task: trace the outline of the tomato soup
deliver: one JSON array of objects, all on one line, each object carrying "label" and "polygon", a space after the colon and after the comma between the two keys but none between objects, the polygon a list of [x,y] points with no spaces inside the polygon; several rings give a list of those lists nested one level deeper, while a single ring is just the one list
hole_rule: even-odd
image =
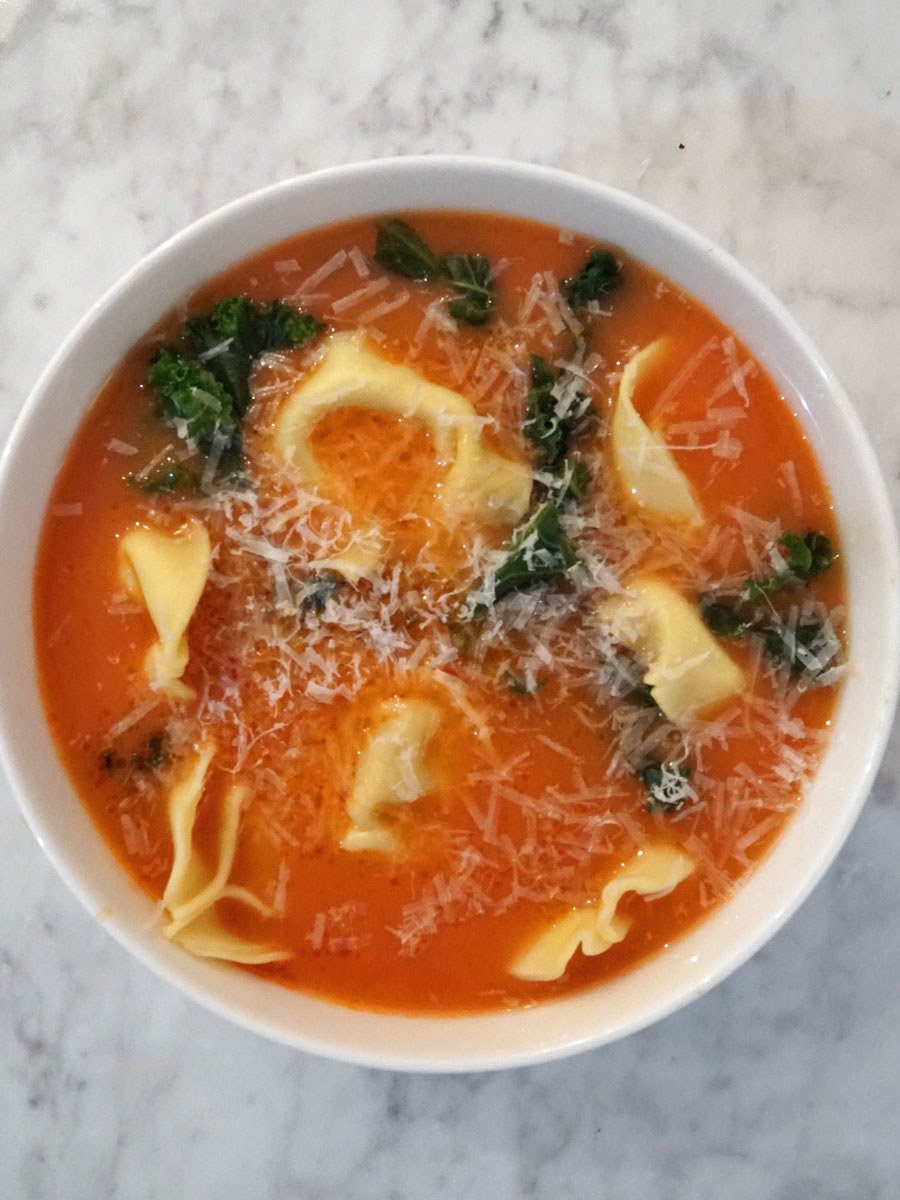
[{"label": "tomato soup", "polygon": [[159,934],[273,980],[351,1006],[416,1013],[480,1011],[528,1005],[601,983],[667,946],[732,894],[796,809],[821,757],[843,667],[844,587],[830,495],[802,428],[765,370],[713,313],[638,260],[572,232],[489,213],[425,212],[343,223],[295,237],[241,262],[202,287],[127,354],[89,410],[62,467],[45,518],[33,593],[38,666],[47,719],[77,793],[118,862],[165,909]]}]

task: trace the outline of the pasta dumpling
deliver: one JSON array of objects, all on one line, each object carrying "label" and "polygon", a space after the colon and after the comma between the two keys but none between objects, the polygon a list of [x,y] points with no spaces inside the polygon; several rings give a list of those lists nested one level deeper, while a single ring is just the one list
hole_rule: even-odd
[{"label": "pasta dumpling", "polygon": [[193,832],[198,808],[215,748],[207,744],[197,754],[193,761],[171,789],[168,802],[168,812],[174,852],[172,868],[163,895],[163,903],[170,917],[162,933],[196,955],[247,964],[259,964],[277,961],[290,957],[288,953],[240,938],[227,930],[213,909],[217,901],[226,898],[246,903],[264,915],[271,915],[268,907],[246,888],[229,885],[228,880],[235,856],[241,808],[247,792],[240,784],[233,784],[224,796],[215,867],[208,866],[193,847]]},{"label": "pasta dumpling", "polygon": [[351,793],[345,805],[351,824],[342,841],[343,848],[351,851],[372,850],[384,853],[394,849],[394,836],[380,821],[380,812],[385,806],[401,803],[411,803],[433,788],[434,780],[425,760],[428,745],[440,726],[441,714],[435,706],[421,700],[403,699],[386,706],[381,719],[361,753]]},{"label": "pasta dumpling", "polygon": [[647,577],[631,581],[624,593],[611,596],[598,606],[597,614],[603,622],[608,623],[615,637],[635,653],[647,668],[642,680],[650,687],[654,701],[666,716],[676,724],[684,723],[711,706],[727,699],[741,690],[745,675],[721,647],[707,628],[696,610],[673,587],[657,578]]},{"label": "pasta dumpling", "polygon": [[210,540],[205,527],[200,521],[193,521],[183,531],[174,534],[151,528],[140,528],[129,531],[121,539],[121,550],[131,574],[132,590],[138,590],[159,636],[145,659],[145,670],[152,688],[166,691],[179,698],[188,699],[195,693],[181,681],[189,656],[186,631],[207,581],[211,560]]},{"label": "pasta dumpling", "polygon": [[697,524],[703,517],[686,476],[678,466],[663,439],[649,428],[634,408],[633,393],[642,368],[656,356],[662,344],[658,339],[633,356],[626,365],[622,375],[613,413],[610,440],[613,462],[623,488],[638,506],[655,516],[678,522]]},{"label": "pasta dumpling", "polygon": [[363,577],[376,569],[381,557],[381,538],[376,528],[367,533],[355,535],[342,550],[316,564],[319,570],[329,570],[341,575],[348,583],[355,584]]},{"label": "pasta dumpling", "polygon": [[682,849],[666,844],[656,844],[648,847],[634,856],[612,876],[603,889],[598,902],[574,909],[532,940],[510,969],[513,976],[530,981],[548,981],[560,978],[579,946],[585,955],[594,956],[601,954],[625,938],[631,924],[616,912],[618,903],[628,891],[651,898],[665,894],[694,872],[695,863]]},{"label": "pasta dumpling", "polygon": [[337,408],[354,406],[384,411],[423,422],[430,430],[439,456],[451,463],[440,492],[443,507],[457,519],[463,517],[498,525],[516,525],[528,508],[533,474],[525,461],[515,461],[498,454],[483,440],[481,422],[471,403],[460,393],[431,383],[409,367],[391,363],[366,348],[358,334],[338,334],[333,336],[319,365],[287,398],[275,425],[275,440],[284,458],[292,464],[303,484],[320,485],[324,475],[309,443],[309,437],[321,417]]}]

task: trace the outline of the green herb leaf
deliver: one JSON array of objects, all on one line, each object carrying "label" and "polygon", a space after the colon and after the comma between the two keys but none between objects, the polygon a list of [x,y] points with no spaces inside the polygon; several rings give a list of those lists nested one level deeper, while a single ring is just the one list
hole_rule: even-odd
[{"label": "green herb leaf", "polygon": [[495,602],[514,591],[526,589],[539,583],[555,580],[565,575],[579,560],[560,525],[558,508],[553,504],[545,501],[536,511],[531,518],[514,533],[508,548],[506,558],[494,575],[493,596]]},{"label": "green herb leaf", "polygon": [[807,581],[824,573],[830,568],[834,560],[834,551],[829,538],[820,531],[807,530],[802,538],[789,530],[778,539],[779,544],[789,551],[788,568],[797,579]]},{"label": "green herb leaf", "polygon": [[387,269],[408,278],[429,281],[440,279],[444,273],[444,266],[439,258],[435,256],[421,236],[408,224],[398,218],[392,218],[376,223],[375,261]]},{"label": "green herb leaf", "polygon": [[735,607],[717,600],[706,597],[700,599],[700,607],[701,615],[706,625],[716,636],[724,638],[741,638],[754,629],[753,621],[742,617]]},{"label": "green herb leaf", "polygon": [[648,793],[648,813],[670,813],[680,810],[689,798],[694,798],[694,794],[688,783],[692,774],[692,769],[666,762],[650,762],[637,772]]},{"label": "green herb leaf", "polygon": [[793,628],[772,613],[771,605],[765,609],[748,610],[744,603],[730,604],[708,597],[700,599],[700,611],[706,626],[717,636],[723,638],[740,638],[750,635],[760,638],[767,656],[788,666],[793,676],[807,675],[813,680],[828,667],[816,667],[814,647],[821,638],[824,642],[824,629],[818,621],[801,622]]},{"label": "green herb leaf", "polygon": [[803,651],[811,651],[815,644],[823,635],[823,627],[817,622],[798,623],[791,634],[788,627],[777,624],[771,624],[759,629],[766,652],[774,659],[788,666],[792,675],[796,677],[805,674],[814,679],[819,672],[804,656]]},{"label": "green herb leaf", "polygon": [[651,686],[645,683],[641,683],[623,696],[624,701],[637,707],[643,707],[660,711],[652,692]]},{"label": "green herb leaf", "polygon": [[448,307],[449,313],[455,320],[473,325],[483,325],[488,318],[494,303],[493,282],[490,265],[483,255],[449,254],[445,260],[445,268],[450,279],[462,295],[462,299],[451,301]]},{"label": "green herb leaf", "polygon": [[530,355],[532,386],[527,395],[526,419],[523,424],[523,434],[543,455],[547,468],[555,468],[565,457],[569,441],[590,408],[589,398],[579,390],[573,377],[565,372],[553,373],[540,355]]},{"label": "green herb leaf", "polygon": [[748,578],[745,583],[744,596],[749,600],[757,599],[764,595],[773,593],[788,585],[803,584],[827,571],[832,565],[835,555],[830,539],[823,533],[808,529],[802,537],[792,531],[787,531],[778,538],[777,544],[787,551],[786,567],[761,579]]},{"label": "green herb leaf", "polygon": [[563,281],[561,290],[570,308],[574,310],[595,300],[599,300],[608,295],[617,283],[619,278],[619,269],[615,259],[611,252],[595,247],[591,251],[585,264],[576,275]]},{"label": "green herb leaf", "polygon": [[582,458],[573,458],[564,463],[554,474],[553,480],[547,485],[547,499],[560,507],[572,501],[578,504],[585,499],[590,482],[590,471]]},{"label": "green herb leaf", "polygon": [[527,395],[526,418],[523,425],[523,432],[526,438],[543,453],[548,466],[555,464],[564,453],[564,432],[555,414],[555,402],[551,393],[557,376],[550,371],[544,359],[534,353],[530,357],[531,364],[532,386]]},{"label": "green herb leaf", "polygon": [[245,416],[251,402],[250,379],[254,362],[260,355],[268,351],[286,349],[305,344],[320,332],[322,326],[311,314],[299,313],[279,299],[260,304],[244,296],[233,296],[216,303],[209,314],[199,314],[187,322],[185,330],[188,341],[203,360],[205,365],[220,381],[232,396],[236,415]]},{"label": "green herb leaf", "polygon": [[536,680],[530,685],[528,680],[517,675],[507,670],[504,674],[504,681],[509,691],[518,696],[532,696],[540,692],[547,686],[550,679],[546,678]]},{"label": "green herb leaf", "polygon": [[168,757],[168,751],[164,734],[159,731],[150,736],[145,745],[131,754],[129,758],[116,754],[111,747],[103,750],[100,755],[100,764],[103,770],[111,772],[129,767],[134,771],[144,771],[155,772],[164,764]]},{"label": "green herb leaf", "polygon": [[791,531],[786,531],[778,540],[778,544],[788,551],[787,565],[790,572],[799,578],[805,578],[812,565],[812,552],[810,547],[803,538]]},{"label": "green herb leaf", "polygon": [[157,732],[150,737],[144,750],[132,754],[131,758],[132,766],[137,770],[156,771],[166,759],[167,754],[164,738],[162,733]]},{"label": "green herb leaf", "polygon": [[160,414],[168,423],[185,422],[185,438],[193,440],[203,448],[208,448],[217,430],[231,431],[236,429],[237,419],[233,395],[208,368],[172,349],[164,348],[155,355],[148,370],[148,382],[156,395]]},{"label": "green herb leaf", "polygon": [[140,491],[151,494],[164,493],[172,493],[180,490],[189,491],[196,489],[198,482],[196,474],[177,464],[156,472],[149,476],[143,476],[139,473],[128,476],[127,481],[130,485],[137,487]]},{"label": "green herb leaf", "polygon": [[436,255],[417,231],[398,217],[376,223],[375,261],[387,269],[408,278],[429,282],[447,279],[461,295],[449,301],[448,311],[457,322],[478,326],[485,324],[491,314],[494,303],[494,285],[489,261],[481,254],[450,253],[443,260]]},{"label": "green herb leaf", "polygon": [[159,414],[204,454],[214,457],[219,474],[236,470],[242,459],[240,425],[251,403],[250,380],[255,360],[265,351],[290,348],[306,343],[324,327],[310,314],[298,313],[281,300],[258,303],[241,295],[219,300],[208,313],[197,314],[185,324],[182,341],[185,351],[168,347],[156,353],[148,369],[147,381],[156,396]]},{"label": "green herb leaf", "polygon": [[342,581],[340,575],[328,572],[320,575],[311,580],[301,602],[304,610],[316,615],[321,615]]}]

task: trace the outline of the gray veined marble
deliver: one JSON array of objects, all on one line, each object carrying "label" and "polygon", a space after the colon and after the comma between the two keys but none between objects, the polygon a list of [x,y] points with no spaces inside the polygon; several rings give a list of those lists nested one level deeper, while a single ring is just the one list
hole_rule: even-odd
[{"label": "gray veined marble", "polygon": [[[641,194],[721,242],[777,292],[823,349],[867,422],[896,503],[900,498],[900,57],[900,7],[885,0],[721,3],[709,0],[564,3],[560,0],[352,0],[335,4],[161,0],[0,0],[0,435],[4,436],[45,360],[86,307],[144,252],[194,217],[260,184],[329,164],[411,152],[458,152],[519,158],[561,166]],[[895,734],[867,809],[835,866],[789,926],[735,976],[687,1010],[619,1044],[558,1064],[480,1077],[409,1078],[321,1062],[255,1038],[196,1008],[127,957],[69,896],[23,825],[5,782],[0,785],[0,1196],[11,1200],[128,1198],[360,1200],[555,1197],[687,1200],[888,1200],[900,1194],[900,871],[899,739]]]}]

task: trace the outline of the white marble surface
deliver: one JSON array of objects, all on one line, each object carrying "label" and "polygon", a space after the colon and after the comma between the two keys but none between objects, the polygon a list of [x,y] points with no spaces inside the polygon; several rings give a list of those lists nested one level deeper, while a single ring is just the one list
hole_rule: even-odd
[{"label": "white marble surface", "polygon": [[[900,8],[890,0],[804,0],[569,2],[562,0],[354,0],[330,3],[161,0],[0,0],[0,437],[7,430],[45,359],[88,305],[144,252],[192,218],[260,184],[322,166],[383,155],[441,151],[486,154],[551,163],[637,192],[719,240],[777,292],[818,342],[851,392],[873,437],[897,505],[900,461]],[[894,737],[870,802],[840,859],[797,917],[739,973],[687,1010],[624,1042],[559,1064],[489,1076],[410,1078],[326,1063],[262,1041],[193,1006],[126,956],[77,904],[49,868],[0,782],[0,1197],[221,1199],[492,1198],[867,1200],[900,1195],[900,877],[898,873],[900,737]]]}]

